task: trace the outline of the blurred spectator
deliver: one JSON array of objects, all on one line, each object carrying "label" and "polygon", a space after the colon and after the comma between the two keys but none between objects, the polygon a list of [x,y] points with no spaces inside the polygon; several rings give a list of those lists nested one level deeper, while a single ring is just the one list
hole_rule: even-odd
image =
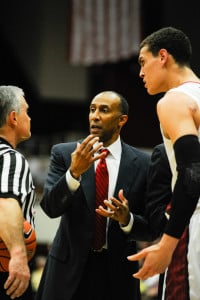
[{"label": "blurred spectator", "polygon": [[46,260],[46,257],[42,255],[38,255],[37,257],[36,255],[35,262],[35,269],[32,271],[31,276],[31,280],[32,288],[34,292],[35,293],[36,293],[41,277]]},{"label": "blurred spectator", "polygon": [[143,300],[156,300],[158,295],[158,289],[159,275],[155,275],[147,279],[148,280],[141,281],[141,287],[140,285],[142,297]]},{"label": "blurred spectator", "polygon": [[[159,275],[155,275],[143,281],[142,279],[140,282],[140,287],[142,298],[142,300],[156,300],[158,295],[158,289]],[[139,251],[157,242],[158,240],[153,241],[155,242],[140,242],[142,241],[137,242],[138,247],[138,251]],[[142,260],[139,261],[141,267],[143,263],[143,262],[143,260]]]}]

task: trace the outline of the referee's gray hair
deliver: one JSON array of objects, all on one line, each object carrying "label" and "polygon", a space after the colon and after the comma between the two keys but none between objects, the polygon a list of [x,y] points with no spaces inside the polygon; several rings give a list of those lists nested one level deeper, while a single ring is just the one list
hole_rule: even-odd
[{"label": "referee's gray hair", "polygon": [[16,86],[8,85],[4,85],[0,86],[0,127],[1,127],[6,124],[6,119],[8,115],[11,111],[15,111],[18,113],[20,113],[21,107],[21,97],[24,97],[24,91],[20,88]]}]

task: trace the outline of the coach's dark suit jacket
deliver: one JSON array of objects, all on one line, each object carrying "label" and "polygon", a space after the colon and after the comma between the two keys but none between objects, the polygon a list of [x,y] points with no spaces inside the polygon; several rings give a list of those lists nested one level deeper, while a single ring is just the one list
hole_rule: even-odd
[{"label": "coach's dark suit jacket", "polygon": [[[132,238],[139,241],[145,238],[147,242],[148,241],[152,241],[156,239],[161,236],[164,231],[166,224],[167,220],[165,215],[166,207],[170,202],[172,197],[172,193],[171,186],[172,175],[169,163],[164,144],[163,143],[155,146],[152,152],[148,176],[147,193],[145,211],[145,220],[139,216],[134,215],[135,220],[134,225],[132,228],[132,231],[129,235],[129,239]],[[147,232],[145,237],[143,233],[141,236],[141,230]]]},{"label": "coach's dark suit jacket", "polygon": [[[63,143],[53,146],[51,156],[51,162],[44,190],[44,195],[41,202],[41,206],[47,215],[52,218],[62,216],[59,227],[52,245],[51,245],[46,265],[37,295],[37,300],[70,300],[78,284],[90,250],[91,250],[95,216],[95,188],[94,165],[82,175],[80,187],[73,195],[69,190],[66,181],[65,173],[69,167],[71,159],[71,153],[76,148],[76,143],[71,143]],[[138,268],[137,262],[128,262],[127,256],[136,252],[136,242],[128,239],[119,226],[118,222],[110,220],[109,225],[108,234],[109,266],[113,281],[111,288],[113,292],[113,299],[119,299],[120,294],[127,300],[137,300],[141,298],[138,293],[139,289],[139,282],[131,276]],[[129,201],[129,206],[130,210],[139,215],[144,213],[145,205],[145,198],[147,174],[150,159],[148,154],[126,144],[122,142],[122,154],[115,192],[116,198],[120,189],[124,189],[124,194]],[[140,231],[140,236],[144,233],[144,241],[147,236],[146,231]],[[123,286],[123,291],[119,291],[121,286]]]}]

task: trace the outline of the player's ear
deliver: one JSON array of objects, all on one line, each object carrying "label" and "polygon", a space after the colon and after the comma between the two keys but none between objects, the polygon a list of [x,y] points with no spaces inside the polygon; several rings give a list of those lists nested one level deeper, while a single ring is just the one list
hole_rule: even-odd
[{"label": "player's ear", "polygon": [[160,60],[163,64],[164,63],[167,61],[169,54],[167,50],[163,48],[164,49],[160,49],[159,52]]}]

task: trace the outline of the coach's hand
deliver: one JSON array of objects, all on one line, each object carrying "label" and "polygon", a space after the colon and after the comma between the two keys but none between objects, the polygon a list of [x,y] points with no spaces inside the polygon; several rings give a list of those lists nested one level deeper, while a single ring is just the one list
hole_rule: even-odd
[{"label": "coach's hand", "polygon": [[102,147],[103,143],[101,142],[98,143],[99,139],[99,137],[95,137],[94,135],[89,135],[83,140],[81,144],[77,142],[77,147],[71,155],[71,159],[70,172],[73,177],[77,179],[78,178],[92,165],[94,161],[103,157],[105,157],[105,153],[98,154],[94,156],[94,152],[95,153]]}]

